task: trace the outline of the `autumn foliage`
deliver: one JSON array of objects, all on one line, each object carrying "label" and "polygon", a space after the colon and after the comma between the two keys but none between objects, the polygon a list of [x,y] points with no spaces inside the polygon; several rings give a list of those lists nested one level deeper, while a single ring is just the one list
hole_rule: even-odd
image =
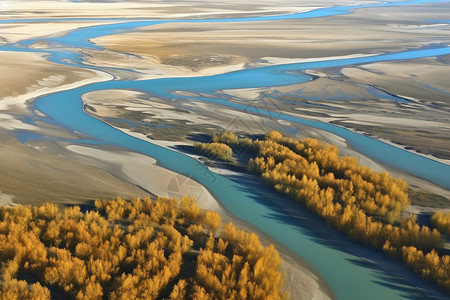
[{"label": "autumn foliage", "polygon": [[200,153],[206,156],[211,158],[216,159],[227,161],[230,161],[232,157],[232,151],[231,147],[226,144],[222,143],[214,142],[212,143],[195,143],[194,145],[194,149]]},{"label": "autumn foliage", "polygon": [[450,212],[439,212],[439,211],[434,213],[431,217],[431,221],[433,225],[434,226],[440,231],[448,235],[450,235]]},{"label": "autumn foliage", "polygon": [[113,201],[95,201],[96,211],[83,212],[76,206],[62,210],[52,203],[37,207],[29,207],[0,208],[0,299],[50,299],[53,293],[75,299],[247,299],[282,299],[286,297],[282,290],[282,275],[278,270],[280,262],[278,254],[273,246],[263,247],[255,235],[240,230],[230,223],[223,227],[220,217],[217,213],[205,211],[197,206],[192,199],[187,197],[180,200],[160,199],[154,201],[150,199],[126,201],[120,198]]},{"label": "autumn foliage", "polygon": [[[438,256],[435,250],[443,245],[443,239],[437,230],[418,225],[414,216],[408,216],[403,212],[410,203],[407,192],[407,184],[404,180],[393,178],[388,172],[374,172],[371,168],[360,165],[357,157],[341,157],[336,146],[324,144],[315,139],[309,138],[299,140],[283,137],[279,132],[273,131],[266,134],[263,140],[254,140],[249,148],[255,156],[249,160],[248,167],[250,171],[260,174],[267,185],[305,205],[316,214],[325,219],[327,223],[344,232],[354,239],[386,252],[393,257],[402,259],[413,269],[427,278],[433,280],[450,292],[450,256]],[[445,216],[441,214],[435,217],[435,226],[441,230],[450,226],[450,215]],[[234,140],[232,146],[241,142]],[[223,142],[227,139],[220,139],[220,135],[215,135]]]},{"label": "autumn foliage", "polygon": [[223,143],[229,145],[236,145],[234,144],[238,143],[239,139],[233,132],[227,130],[220,133],[213,132],[212,137],[211,137],[213,142],[218,143]]}]

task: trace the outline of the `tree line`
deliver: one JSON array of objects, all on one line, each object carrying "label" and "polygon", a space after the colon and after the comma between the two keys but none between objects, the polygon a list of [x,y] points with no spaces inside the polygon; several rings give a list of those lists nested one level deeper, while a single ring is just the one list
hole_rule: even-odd
[{"label": "tree line", "polygon": [[433,213],[431,217],[431,222],[433,225],[435,227],[440,231],[445,234],[450,235],[450,212],[442,212],[438,211],[434,213]]},{"label": "tree line", "polygon": [[[264,182],[278,191],[299,202],[324,219],[330,225],[344,232],[350,237],[387,253],[392,257],[403,260],[408,266],[425,277],[434,281],[450,293],[450,257],[446,255],[441,256],[434,250],[442,247],[444,241],[439,231],[417,223],[415,215],[405,215],[405,209],[410,203],[407,191],[407,184],[404,180],[395,178],[386,172],[374,172],[371,168],[360,165],[357,157],[341,156],[336,146],[324,144],[313,138],[307,138],[300,140],[284,137],[278,131],[271,131],[261,139],[239,138],[230,131],[213,135],[213,141],[227,143],[232,147],[246,145],[248,151],[253,154],[248,163],[249,171],[260,174]],[[432,219],[440,231],[449,232],[450,228],[450,215],[437,214]]]},{"label": "tree line", "polygon": [[153,200],[149,198],[127,201],[119,198],[112,201],[95,201],[95,210],[82,212],[78,206],[61,209],[56,205],[47,203],[41,206],[19,206],[11,208],[0,207],[0,299],[50,299],[54,291],[71,299],[237,299],[285,299],[287,295],[283,288],[283,277],[279,270],[280,262],[278,253],[273,246],[263,247],[256,235],[239,230],[231,222],[222,227],[222,221],[217,213],[204,210],[197,206],[192,198],[185,197],[180,200],[163,198]]}]

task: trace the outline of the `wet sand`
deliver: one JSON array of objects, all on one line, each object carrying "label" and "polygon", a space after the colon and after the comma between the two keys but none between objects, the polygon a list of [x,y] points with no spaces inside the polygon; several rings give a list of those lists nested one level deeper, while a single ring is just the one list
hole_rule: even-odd
[{"label": "wet sand", "polygon": [[77,83],[80,85],[88,83],[82,79],[91,81],[95,77],[100,77],[97,72],[82,69],[78,68],[58,65],[47,61],[44,57],[45,54],[37,53],[32,53],[0,52],[0,74],[2,74],[2,79],[0,82],[0,108],[5,109],[7,105],[19,105],[23,106],[26,102],[41,94],[55,91],[55,89],[66,89],[70,88],[69,84]]},{"label": "wet sand", "polygon": [[0,167],[2,171],[0,175],[1,191],[5,194],[11,195],[10,200],[17,204],[30,204],[37,205],[46,202],[52,202],[60,205],[79,204],[86,204],[97,198],[104,199],[120,197],[130,198],[149,194],[135,184],[118,179],[115,175],[106,171],[94,163],[83,162],[59,145],[50,142],[34,141],[23,144],[12,138],[2,138],[0,146]]}]

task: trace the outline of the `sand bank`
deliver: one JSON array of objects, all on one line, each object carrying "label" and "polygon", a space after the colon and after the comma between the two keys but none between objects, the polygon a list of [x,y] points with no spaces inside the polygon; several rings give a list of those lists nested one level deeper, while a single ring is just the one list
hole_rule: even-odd
[{"label": "sand bank", "polygon": [[220,212],[221,210],[216,201],[206,189],[198,183],[189,178],[166,169],[157,165],[156,160],[147,156],[141,154],[125,151],[109,151],[98,148],[93,148],[77,145],[70,145],[66,148],[73,152],[99,160],[103,162],[103,167],[108,171],[115,174],[120,169],[122,175],[119,173],[116,175],[129,182],[132,182],[145,190],[162,197],[177,198],[184,196],[190,196],[195,197],[199,205],[203,208]]},{"label": "sand bank", "polygon": [[[3,14],[3,18],[31,18],[35,17],[58,18],[64,17],[66,18],[83,16],[85,18],[155,18],[168,19],[191,18],[210,18],[216,16],[230,17],[265,14],[283,14],[295,11],[304,11],[317,7],[335,5],[332,1],[320,1],[313,7],[310,5],[303,5],[293,6],[291,1],[283,0],[275,2],[271,1],[230,1],[214,3],[200,0],[188,1],[154,1],[150,2],[141,0],[108,2],[100,1],[78,1],[74,2],[55,0],[42,0],[38,1],[28,0],[23,1],[6,1],[2,4]],[[339,1],[342,3],[355,3],[351,1]]]},{"label": "sand bank", "polygon": [[15,205],[14,200],[14,196],[12,195],[7,194],[3,193],[0,189],[0,206],[13,206]]},{"label": "sand bank", "polygon": [[46,61],[42,53],[2,52],[0,52],[0,58],[2,62],[0,69],[0,74],[3,74],[0,84],[0,109],[4,110],[11,106],[18,106],[23,108],[26,102],[42,95],[55,92],[69,89],[95,82],[113,78],[109,75],[98,71],[87,70],[73,67],[62,66]]},{"label": "sand bank", "polygon": [[[21,41],[33,39],[38,37],[51,38],[62,36],[76,29],[96,25],[109,24],[114,22],[110,21],[78,21],[72,20],[58,21],[56,18],[54,21],[38,22],[20,21],[20,19],[13,18],[14,23],[0,23],[0,45],[5,44],[12,44]],[[41,43],[34,43],[30,45],[30,48],[43,48],[45,42]],[[36,14],[29,14],[32,16],[24,16],[24,18],[34,17],[39,18],[43,17]],[[3,20],[7,19],[4,15],[0,15],[0,20]],[[16,1],[17,3],[21,3],[22,1]]]},{"label": "sand bank", "polygon": [[[169,23],[150,26],[134,32],[112,35],[93,40],[99,45],[111,50],[135,54],[149,59],[153,59],[164,65],[171,65],[197,71],[222,65],[229,65],[235,62],[262,63],[269,61],[276,63],[290,63],[286,58],[296,61],[308,61],[308,59],[325,59],[340,56],[371,55],[388,52],[412,49],[434,43],[438,40],[447,41],[447,26],[437,26],[427,27],[425,21],[431,19],[445,19],[439,3],[429,6],[420,6],[359,9],[347,16],[331,16],[326,18],[326,22],[321,18],[273,21],[267,22],[203,23]],[[289,7],[291,12],[313,9],[296,2],[297,7]],[[339,3],[314,2],[317,6],[342,5],[351,3],[338,1]],[[406,26],[417,25],[417,28],[392,27],[392,19]],[[407,15],[414,15],[415,19],[407,18]]]},{"label": "sand bank", "polygon": [[14,195],[14,202],[22,204],[41,204],[45,202],[53,202],[59,204],[85,204],[89,201],[98,198],[114,198],[118,196],[128,198],[145,195],[147,193],[135,185],[124,181],[94,165],[81,162],[72,154],[54,143],[42,141],[29,142],[22,144],[12,138],[3,136],[0,145],[0,166],[2,170],[0,174],[1,190],[4,194]]},{"label": "sand bank", "polygon": [[411,61],[383,62],[362,65],[358,68],[352,67],[347,67],[342,69],[342,74],[353,81],[363,83],[369,83],[377,86],[394,94],[419,102],[426,104],[438,104],[446,108],[450,108],[450,88],[448,84],[447,75],[449,71],[449,64],[439,59],[431,58],[425,58]]}]

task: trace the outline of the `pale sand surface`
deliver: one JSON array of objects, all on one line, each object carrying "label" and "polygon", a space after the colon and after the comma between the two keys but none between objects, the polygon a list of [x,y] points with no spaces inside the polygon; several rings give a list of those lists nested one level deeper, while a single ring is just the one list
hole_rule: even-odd
[{"label": "pale sand surface", "polygon": [[[133,70],[136,72],[132,72],[125,70],[109,70],[110,73],[115,75],[117,78],[126,80],[135,79],[139,80],[160,78],[173,77],[183,77],[204,76],[220,74],[244,69],[247,60],[238,56],[230,56],[224,57],[216,55],[205,55],[200,58],[196,56],[192,58],[188,65],[172,64],[161,63],[158,59],[151,55],[139,52],[139,54],[133,53],[127,49],[122,49],[122,52],[116,49],[108,49],[100,51],[96,50],[85,50],[85,63],[96,66],[107,66],[119,68],[125,68],[129,70]],[[123,41],[132,44],[136,43],[136,39],[132,41]],[[195,68],[191,64],[196,64]],[[95,41],[98,39],[91,39]]]},{"label": "pale sand surface", "polygon": [[3,62],[0,66],[0,75],[2,79],[0,82],[0,109],[5,110],[9,106],[19,106],[24,107],[25,102],[44,94],[65,90],[90,83],[113,78],[110,75],[96,71],[87,70],[78,68],[58,65],[47,61],[43,58],[44,54],[32,53],[0,52],[0,60]]},{"label": "pale sand surface", "polygon": [[79,161],[59,146],[50,142],[38,141],[22,144],[11,138],[3,137],[0,146],[0,167],[2,171],[0,175],[1,191],[6,194],[14,195],[14,202],[22,204],[41,204],[46,201],[61,204],[85,204],[90,200],[97,198],[112,198],[119,197],[129,198],[139,196],[143,196],[147,193],[135,185],[119,179],[115,176],[97,167]]},{"label": "pale sand surface", "polygon": [[[400,24],[410,25],[414,24],[423,25],[424,11],[427,19],[446,18],[442,10],[420,6],[371,9],[359,9],[352,15],[327,17],[325,22],[321,19],[305,19],[262,22],[218,23],[175,23],[154,25],[133,32],[94,39],[96,43],[109,49],[147,56],[157,59],[163,64],[190,68],[195,71],[218,65],[222,59],[223,64],[245,59],[249,62],[267,58],[277,63],[290,63],[286,58],[300,59],[319,58],[325,59],[330,56],[372,55],[388,51],[400,51],[406,49],[413,49],[440,40],[447,41],[447,26],[431,27],[422,26],[415,29],[391,26],[394,19]],[[416,20],[407,19],[404,11],[417,16]]]},{"label": "pale sand surface", "polygon": [[15,204],[13,200],[14,200],[14,196],[12,195],[7,194],[3,193],[0,189],[0,206],[14,206]]},{"label": "pale sand surface", "polygon": [[[78,28],[89,27],[94,25],[109,24],[113,21],[74,21],[66,20],[68,21],[54,22],[43,22],[41,23],[25,22],[10,23],[0,24],[0,45],[10,43],[14,43],[25,40],[41,37],[50,38],[62,36]],[[31,44],[31,48],[42,48],[46,44],[41,43]],[[30,16],[23,16],[23,18],[39,18],[39,16],[33,14]],[[1,20],[7,19],[4,15],[0,15]],[[12,19],[16,21],[20,21],[16,18]],[[23,1],[16,1],[19,3]]]},{"label": "pale sand surface", "polygon": [[[212,104],[195,101],[188,102],[183,100],[180,103],[163,101],[140,92],[125,90],[104,90],[87,93],[83,95],[82,99],[85,104],[85,109],[88,113],[97,117],[110,118],[110,117],[123,118],[130,118],[131,121],[146,122],[154,122],[159,121],[169,125],[177,121],[183,122],[190,126],[192,134],[195,132],[194,125],[203,125],[208,126],[212,129],[216,126],[221,126],[231,125],[232,120],[239,120],[240,124],[263,133],[264,127],[259,123],[261,119],[245,112],[238,111],[228,108],[220,107],[220,111]],[[196,115],[191,111],[197,111]],[[222,120],[225,117],[227,121]],[[200,109],[203,113],[199,113]],[[169,130],[164,128],[165,131]]]},{"label": "pale sand surface", "polygon": [[448,79],[449,67],[448,63],[432,58],[424,58],[424,59],[400,62],[382,62],[363,65],[357,68],[353,67],[347,67],[342,69],[342,74],[347,77],[352,81],[373,84],[390,92],[413,100],[418,101],[438,103],[446,108],[450,108],[450,87],[448,83]]},{"label": "pale sand surface", "polygon": [[[313,6],[309,3],[296,3],[293,5],[292,1],[282,0],[276,2],[272,1],[257,1],[253,0],[244,2],[240,1],[213,2],[200,0],[195,1],[151,1],[121,1],[109,2],[101,1],[82,1],[72,2],[56,0],[39,1],[27,0],[22,1],[2,1],[2,9],[7,10],[2,13],[2,18],[34,18],[44,16],[48,18],[77,17],[124,18],[164,18],[168,19],[181,18],[202,18],[216,16],[230,16],[268,14],[278,14],[310,10],[319,7],[335,5],[334,1],[327,0],[321,1],[316,1]],[[347,4],[354,5],[358,3],[369,3],[375,1],[357,1],[343,0],[338,2],[343,5]]]},{"label": "pale sand surface", "polygon": [[66,146],[70,151],[103,161],[106,169],[110,166],[108,171],[113,172],[118,168],[123,172],[123,180],[134,183],[155,195],[172,198],[179,198],[183,196],[190,196],[195,197],[199,205],[204,208],[215,211],[221,211],[219,205],[207,190],[198,183],[189,178],[166,169],[157,165],[156,160],[147,156],[141,154],[125,151],[110,151],[77,145]]}]

